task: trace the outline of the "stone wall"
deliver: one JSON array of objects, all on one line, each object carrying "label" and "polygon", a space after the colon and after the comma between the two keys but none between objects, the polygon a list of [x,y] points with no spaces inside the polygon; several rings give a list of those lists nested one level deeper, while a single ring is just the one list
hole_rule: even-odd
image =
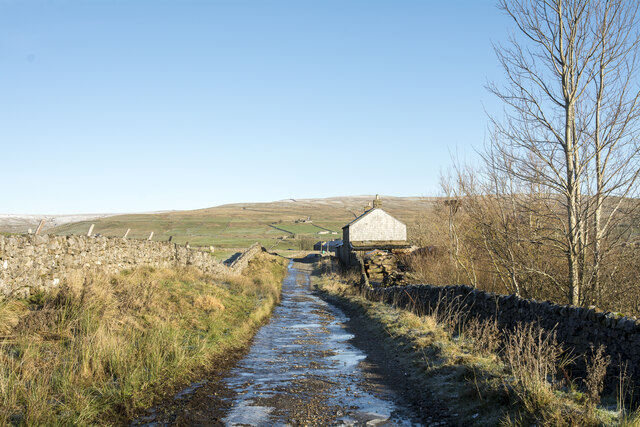
[{"label": "stone wall", "polygon": [[259,245],[254,245],[230,267],[225,266],[210,253],[177,245],[167,242],[159,242],[101,237],[92,238],[81,236],[16,235],[7,237],[0,235],[0,297],[27,297],[32,291],[47,290],[58,285],[63,277],[70,272],[80,270],[88,271],[98,268],[110,273],[139,266],[166,267],[185,266],[189,265],[211,274],[238,273],[244,268],[252,257],[262,249]]},{"label": "stone wall", "polygon": [[233,261],[229,267],[232,271],[237,272],[244,270],[252,258],[259,253],[265,250],[259,243],[254,243],[236,259]]},{"label": "stone wall", "polygon": [[513,295],[501,295],[480,291],[467,286],[449,286],[443,287],[424,285],[410,285],[385,288],[377,288],[369,291],[369,297],[373,299],[381,299],[387,303],[406,308],[416,307],[424,313],[431,313],[438,308],[438,303],[459,304],[462,309],[468,310],[469,316],[485,319],[496,319],[501,328],[511,329],[520,322],[535,322],[548,331],[555,330],[558,340],[577,357],[573,370],[574,377],[584,378],[585,370],[583,355],[591,354],[590,347],[604,345],[612,361],[607,378],[607,388],[612,389],[617,385],[620,364],[628,363],[628,369],[636,386],[640,386],[640,322],[635,318],[623,317],[613,313],[584,308],[523,299]]}]

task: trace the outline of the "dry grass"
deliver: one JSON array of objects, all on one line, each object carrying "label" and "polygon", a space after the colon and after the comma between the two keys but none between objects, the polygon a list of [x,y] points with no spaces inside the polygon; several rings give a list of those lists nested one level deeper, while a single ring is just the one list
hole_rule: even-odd
[{"label": "dry grass", "polygon": [[504,359],[517,382],[525,390],[541,394],[551,390],[551,384],[555,383],[555,376],[564,351],[561,345],[557,343],[555,332],[548,332],[534,323],[520,323],[510,332],[505,334]]},{"label": "dry grass", "polygon": [[0,336],[8,335],[20,321],[21,316],[26,310],[28,305],[25,301],[13,300],[8,300],[4,301],[0,301]]},{"label": "dry grass", "polygon": [[371,321],[371,327],[380,331],[382,344],[400,356],[396,362],[405,364],[416,387],[429,390],[459,415],[456,421],[459,425],[552,426],[634,425],[640,418],[639,413],[627,414],[623,409],[616,412],[596,406],[595,397],[601,390],[602,373],[607,362],[597,350],[589,360],[588,384],[586,393],[575,391],[575,384],[566,384],[556,380],[557,372],[572,361],[556,339],[553,331],[547,331],[534,324],[522,324],[513,330],[501,330],[495,321],[469,318],[464,311],[456,313],[457,302],[441,299],[436,310],[428,310],[416,303],[414,311],[401,309],[367,298],[366,292],[342,282],[339,276],[333,275],[316,279],[316,286],[328,297],[364,312]]},{"label": "dry grass", "polygon": [[[462,298],[458,296],[451,298],[441,293],[440,296],[433,310],[431,310],[430,315],[435,319],[437,323],[442,325],[451,333],[459,333],[461,327],[465,324],[469,314],[468,309],[464,306]],[[425,311],[424,307],[419,307],[418,313],[422,313]],[[414,302],[413,311],[416,311],[416,302]]]},{"label": "dry grass", "polygon": [[[326,277],[316,280],[316,285],[327,297],[340,304],[345,304],[365,314],[371,321],[367,322],[374,333],[380,335],[380,344],[393,356],[394,364],[399,364],[407,373],[407,380],[416,391],[426,390],[438,400],[445,402],[455,416],[453,423],[460,425],[475,425],[494,426],[498,424],[509,401],[499,379],[502,374],[503,364],[495,354],[474,352],[469,340],[461,339],[454,334],[457,327],[451,327],[459,317],[442,303],[439,310],[432,315],[417,314],[407,310],[397,309],[390,305],[367,299],[358,288],[340,283],[338,276]],[[438,319],[446,319],[445,324],[439,323]]]},{"label": "dry grass", "polygon": [[167,387],[187,381],[195,372],[212,363],[222,353],[246,344],[255,328],[269,313],[279,295],[279,285],[285,273],[284,261],[264,254],[255,259],[245,276],[221,278],[208,277],[192,269],[168,270],[141,269],[110,276],[97,272],[85,275],[79,273],[65,281],[54,293],[34,295],[29,301],[11,301],[0,304],[0,315],[5,335],[0,343],[0,425],[105,425],[121,423],[141,408],[149,406]]},{"label": "dry grass", "polygon": [[195,308],[209,312],[214,311],[223,310],[226,308],[222,303],[219,298],[209,295],[205,295],[203,296],[199,296],[194,300],[194,304]]},{"label": "dry grass", "polygon": [[502,357],[512,378],[506,378],[505,383],[522,408],[519,415],[530,424],[556,426],[599,425],[598,420],[590,416],[594,411],[582,411],[577,406],[577,402],[572,401],[569,396],[564,397],[557,394],[558,384],[555,377],[558,370],[571,362],[561,344],[557,343],[555,331],[548,331],[533,323],[523,323],[517,325],[514,329],[503,334],[505,343]]},{"label": "dry grass", "polygon": [[501,332],[499,329],[496,321],[489,319],[481,320],[477,318],[472,318],[464,325],[464,336],[470,340],[471,344],[476,352],[486,355],[496,353],[501,345]]},{"label": "dry grass", "polygon": [[594,404],[598,404],[600,401],[608,366],[611,364],[611,357],[604,354],[605,349],[604,345],[600,345],[595,351],[592,345],[591,349],[591,353],[590,357],[585,356],[585,363],[587,367],[587,375],[584,381],[588,399]]}]

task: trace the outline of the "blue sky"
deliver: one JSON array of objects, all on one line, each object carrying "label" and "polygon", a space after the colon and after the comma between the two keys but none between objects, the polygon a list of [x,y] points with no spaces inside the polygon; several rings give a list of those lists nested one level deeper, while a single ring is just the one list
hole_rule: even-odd
[{"label": "blue sky", "polygon": [[492,1],[368,0],[83,0],[0,0],[0,213],[45,213],[124,212],[202,208],[226,203],[378,193],[401,196],[437,195],[439,174],[450,165],[452,152],[472,160],[483,143],[487,124],[486,112],[501,108],[484,88],[487,80],[499,81],[502,77],[491,43],[507,40],[511,25]]}]

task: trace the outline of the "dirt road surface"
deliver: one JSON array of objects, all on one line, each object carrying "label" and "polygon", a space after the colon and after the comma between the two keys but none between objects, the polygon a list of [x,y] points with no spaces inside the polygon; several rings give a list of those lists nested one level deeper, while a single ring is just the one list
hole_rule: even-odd
[{"label": "dirt road surface", "polygon": [[171,408],[164,407],[150,412],[147,416],[137,420],[134,425],[160,426],[165,425],[217,425],[242,426],[307,425],[311,426],[340,425],[354,426],[377,425],[449,425],[445,419],[437,415],[438,408],[421,398],[419,392],[412,392],[404,380],[402,371],[394,368],[393,362],[386,360],[379,347],[365,336],[355,336],[363,319],[352,320],[340,309],[326,302],[310,290],[309,264],[291,263],[283,285],[282,302],[274,311],[271,321],[259,330],[248,352],[232,367],[219,374],[192,385],[176,394]]}]

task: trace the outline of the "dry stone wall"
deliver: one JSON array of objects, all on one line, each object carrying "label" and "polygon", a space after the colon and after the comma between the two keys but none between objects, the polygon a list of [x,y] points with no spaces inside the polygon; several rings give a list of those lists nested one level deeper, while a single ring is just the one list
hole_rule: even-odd
[{"label": "dry stone wall", "polygon": [[501,328],[510,329],[523,322],[535,322],[548,331],[556,331],[558,341],[563,343],[564,347],[571,350],[576,358],[573,370],[574,376],[584,378],[585,368],[583,355],[591,354],[591,346],[596,348],[602,344],[606,347],[606,353],[611,356],[612,362],[607,377],[607,385],[609,389],[615,388],[618,380],[620,364],[627,364],[627,371],[631,374],[636,386],[640,386],[640,322],[634,317],[623,317],[614,313],[585,308],[562,305],[519,298],[514,295],[502,295],[480,291],[467,286],[451,286],[410,285],[373,289],[367,293],[371,299],[381,299],[385,302],[404,308],[418,307],[423,313],[431,313],[444,303],[458,305],[472,316],[482,319],[496,319]]},{"label": "dry stone wall", "polygon": [[233,261],[229,267],[232,271],[237,272],[244,270],[248,264],[250,260],[254,257],[259,253],[266,250],[258,243],[254,243],[254,244],[241,254],[237,259]]},{"label": "dry stone wall", "polygon": [[210,253],[166,242],[159,242],[102,237],[30,235],[18,235],[16,236],[0,236],[0,297],[26,297],[34,291],[50,289],[58,285],[65,275],[73,271],[83,270],[88,271],[98,268],[109,273],[141,266],[163,267],[192,266],[211,274],[237,273],[242,270],[253,256],[263,248],[256,244],[238,258],[238,263],[229,267],[225,266]]}]

